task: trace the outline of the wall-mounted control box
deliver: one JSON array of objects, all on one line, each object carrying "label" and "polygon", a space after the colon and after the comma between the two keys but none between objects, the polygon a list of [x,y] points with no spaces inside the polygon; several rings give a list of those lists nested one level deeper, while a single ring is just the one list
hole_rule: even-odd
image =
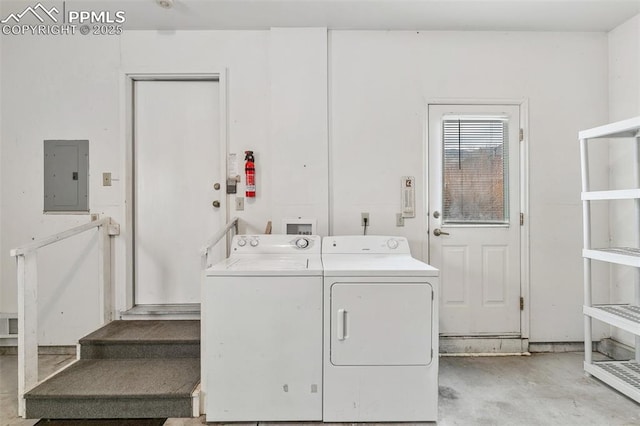
[{"label": "wall-mounted control box", "polygon": [[283,233],[291,235],[316,235],[316,226],[317,220],[309,218],[303,218],[287,218],[283,219],[282,224]]},{"label": "wall-mounted control box", "polygon": [[44,212],[89,212],[88,200],[89,150],[89,140],[44,140]]}]

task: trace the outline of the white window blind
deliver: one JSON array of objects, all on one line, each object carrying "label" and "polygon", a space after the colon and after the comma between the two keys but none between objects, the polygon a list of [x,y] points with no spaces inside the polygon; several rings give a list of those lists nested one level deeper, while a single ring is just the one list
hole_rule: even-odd
[{"label": "white window blind", "polygon": [[507,224],[509,220],[508,201],[508,125],[506,118],[494,117],[447,118],[443,119],[443,146],[444,150],[443,167],[443,222],[451,224]]}]

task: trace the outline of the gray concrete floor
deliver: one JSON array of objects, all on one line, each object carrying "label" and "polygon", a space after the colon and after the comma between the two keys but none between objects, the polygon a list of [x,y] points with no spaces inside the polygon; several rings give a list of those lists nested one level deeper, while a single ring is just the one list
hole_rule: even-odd
[{"label": "gray concrete floor", "polygon": [[[442,357],[440,365],[440,375],[439,426],[463,425],[527,425],[598,425],[640,425],[640,405],[622,395],[595,379],[585,377],[582,368],[582,353],[556,353],[552,354],[538,354],[528,357]],[[1,355],[0,360],[0,426],[19,425],[34,425],[36,421],[17,418],[17,356]],[[64,355],[45,355],[40,358],[40,377],[46,377],[51,372],[72,361],[75,357]],[[191,419],[168,419],[165,425],[171,426],[204,424],[204,417]]]}]

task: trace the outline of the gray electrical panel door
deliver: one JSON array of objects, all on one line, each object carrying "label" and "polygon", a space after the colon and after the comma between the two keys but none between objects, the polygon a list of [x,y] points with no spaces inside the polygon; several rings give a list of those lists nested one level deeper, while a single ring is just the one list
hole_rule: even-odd
[{"label": "gray electrical panel door", "polygon": [[88,212],[88,170],[89,140],[44,140],[44,212]]}]

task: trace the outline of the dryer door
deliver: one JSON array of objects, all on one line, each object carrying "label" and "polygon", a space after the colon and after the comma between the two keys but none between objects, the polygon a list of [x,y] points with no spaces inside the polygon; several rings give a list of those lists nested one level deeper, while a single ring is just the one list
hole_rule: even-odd
[{"label": "dryer door", "polygon": [[432,361],[432,355],[432,287],[427,283],[338,283],[331,285],[331,363],[337,365],[427,365]]}]

